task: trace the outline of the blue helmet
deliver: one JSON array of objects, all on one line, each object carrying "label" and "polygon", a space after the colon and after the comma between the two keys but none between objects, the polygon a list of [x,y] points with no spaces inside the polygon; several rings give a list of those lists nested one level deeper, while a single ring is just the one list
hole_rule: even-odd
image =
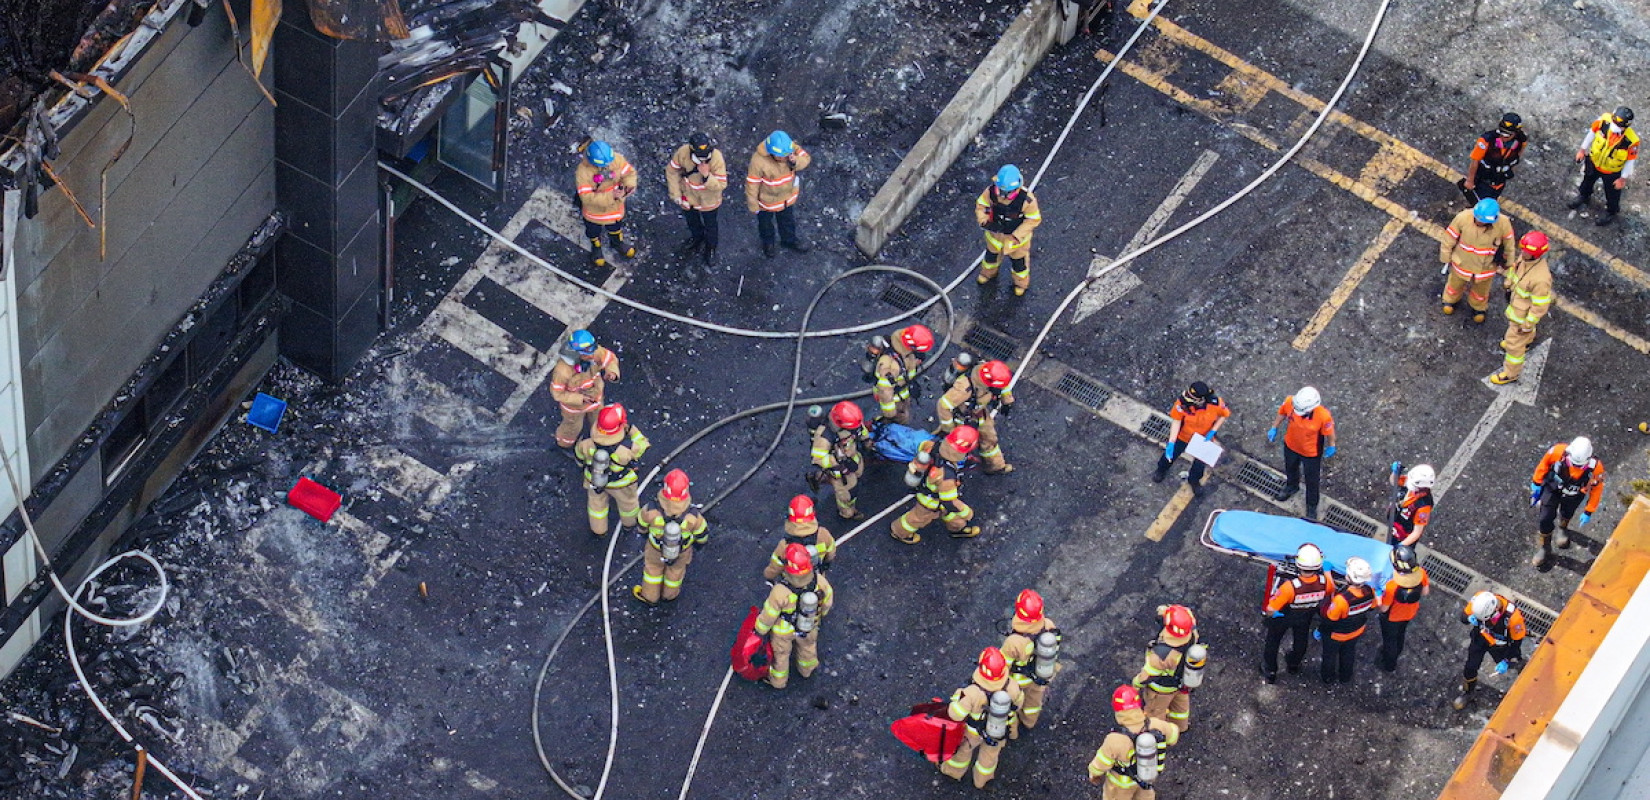
[{"label": "blue helmet", "polygon": [[585,154],[588,161],[598,167],[605,167],[612,163],[614,154],[611,146],[604,141],[598,140],[591,142],[588,146]]},{"label": "blue helmet", "polygon": [[1498,201],[1492,198],[1487,198],[1479,201],[1473,208],[1473,217],[1476,222],[1483,224],[1492,224],[1499,218],[1500,210]]},{"label": "blue helmet", "polygon": [[591,333],[584,329],[577,329],[571,335],[569,341],[570,348],[579,354],[587,356],[595,354],[597,347],[596,341]]},{"label": "blue helmet", "polygon": [[795,148],[792,138],[785,132],[776,130],[768,136],[764,143],[765,150],[774,157],[784,157],[792,154]]},{"label": "blue helmet", "polygon": [[1011,163],[1000,168],[995,177],[995,184],[998,190],[1004,192],[1011,192],[1021,188],[1023,179],[1019,168]]}]

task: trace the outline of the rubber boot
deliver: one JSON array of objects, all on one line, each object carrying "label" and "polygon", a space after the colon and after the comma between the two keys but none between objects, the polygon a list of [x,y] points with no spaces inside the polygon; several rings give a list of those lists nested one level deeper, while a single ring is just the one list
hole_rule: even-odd
[{"label": "rubber boot", "polygon": [[1538,551],[1531,559],[1531,566],[1539,569],[1543,567],[1551,556],[1550,544],[1551,534],[1542,533],[1538,535]]},{"label": "rubber boot", "polygon": [[592,245],[590,253],[592,265],[598,268],[604,268],[608,265],[603,254],[602,239],[598,237],[590,239]]},{"label": "rubber boot", "polygon": [[1560,519],[1558,522],[1558,528],[1554,531],[1552,539],[1553,545],[1560,549],[1568,549],[1570,545],[1570,540],[1568,534],[1569,519]]},{"label": "rubber boot", "polygon": [[704,246],[701,251],[701,257],[703,265],[707,270],[714,269],[716,265],[716,260],[717,248],[714,246]]},{"label": "rubber boot", "polygon": [[677,250],[676,255],[680,258],[687,258],[698,253],[700,249],[704,246],[704,242],[703,238],[693,237],[685,241]]},{"label": "rubber boot", "polygon": [[1477,680],[1475,677],[1470,679],[1464,679],[1461,685],[1460,693],[1452,699],[1451,704],[1456,711],[1461,711],[1465,709],[1468,703],[1471,694],[1475,691]]},{"label": "rubber boot", "polygon": [[1587,204],[1589,200],[1589,196],[1579,195],[1566,205],[1568,209],[1575,210],[1581,208]]},{"label": "rubber boot", "polygon": [[949,533],[952,538],[972,538],[982,534],[982,529],[978,526],[971,525],[965,527],[961,530]]},{"label": "rubber boot", "polygon": [[997,277],[997,269],[1000,264],[1000,255],[995,253],[987,252],[982,259],[981,271],[976,277],[977,284],[984,285],[989,283]]},{"label": "rubber boot", "polygon": [[609,238],[619,255],[627,259],[634,258],[637,252],[634,244],[626,244],[623,231],[613,231],[609,233]]},{"label": "rubber boot", "polygon": [[1013,294],[1017,297],[1024,295],[1028,289],[1028,285],[1020,285],[1029,281],[1029,270],[1028,259],[1021,259],[1009,258],[1009,269],[1014,280]]}]

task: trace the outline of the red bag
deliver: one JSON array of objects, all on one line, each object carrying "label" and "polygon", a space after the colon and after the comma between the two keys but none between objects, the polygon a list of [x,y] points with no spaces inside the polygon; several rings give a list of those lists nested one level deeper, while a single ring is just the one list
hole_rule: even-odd
[{"label": "red bag", "polygon": [[287,499],[290,504],[322,522],[328,522],[341,506],[342,502],[341,495],[306,477],[301,477],[288,494]]},{"label": "red bag", "polygon": [[739,676],[751,681],[757,681],[766,678],[773,655],[772,648],[768,638],[755,632],[755,625],[760,613],[758,607],[752,606],[748,615],[740,628],[731,651],[732,667]]},{"label": "red bag", "polygon": [[923,755],[929,761],[937,764],[950,759],[963,739],[964,735],[964,723],[950,719],[946,711],[948,703],[936,697],[932,702],[913,705],[911,715],[897,720],[891,726],[891,731],[900,741]]}]

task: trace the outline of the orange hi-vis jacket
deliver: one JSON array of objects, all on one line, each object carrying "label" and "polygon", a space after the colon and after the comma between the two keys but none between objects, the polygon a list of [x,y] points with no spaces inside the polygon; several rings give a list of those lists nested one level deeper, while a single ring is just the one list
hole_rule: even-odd
[{"label": "orange hi-vis jacket", "polygon": [[1283,439],[1285,446],[1298,455],[1309,457],[1321,455],[1322,437],[1331,436],[1335,431],[1333,417],[1327,408],[1320,405],[1303,417],[1294,413],[1293,396],[1285,398],[1277,413],[1286,418],[1287,426]]},{"label": "orange hi-vis jacket", "polygon": [[1335,590],[1333,578],[1327,573],[1317,573],[1311,581],[1302,576],[1283,581],[1274,590],[1265,607],[1266,612],[1270,614],[1281,612],[1291,616],[1297,616],[1309,613],[1315,614],[1325,601]]},{"label": "orange hi-vis jacket", "polygon": [[1187,406],[1183,399],[1177,399],[1170,412],[1171,419],[1181,421],[1181,425],[1177,441],[1188,442],[1194,434],[1201,434],[1206,436],[1219,420],[1230,416],[1231,412],[1223,400],[1216,398],[1210,402],[1201,406],[1191,407]]},{"label": "orange hi-vis jacket", "polygon": [[1343,642],[1354,640],[1364,633],[1368,616],[1376,604],[1376,595],[1368,585],[1354,584],[1341,589],[1324,609],[1323,616],[1328,635],[1336,641]]},{"label": "orange hi-vis jacket", "polygon": [[[1527,627],[1521,611],[1514,603],[1497,594],[1498,612],[1489,620],[1478,620],[1475,634],[1481,636],[1487,644],[1496,647],[1503,647],[1521,642],[1527,636]],[[1472,611],[1470,601],[1462,614],[1470,617]]]},{"label": "orange hi-vis jacket", "polygon": [[797,144],[789,157],[776,157],[769,154],[763,145],[759,145],[749,164],[746,181],[746,196],[748,210],[754,213],[759,211],[778,212],[794,204],[799,196],[799,188],[795,174],[811,164],[811,156]]},{"label": "orange hi-vis jacket", "polygon": [[1447,263],[1456,274],[1470,281],[1491,278],[1497,271],[1494,261],[1497,250],[1501,251],[1503,263],[1511,263],[1517,258],[1513,228],[1508,215],[1502,214],[1490,226],[1480,226],[1474,219],[1472,209],[1466,209],[1456,215],[1446,230],[1446,237],[1441,241],[1440,261]]},{"label": "orange hi-vis jacket", "polygon": [[1422,595],[1430,588],[1430,579],[1424,567],[1417,567],[1412,573],[1398,573],[1386,583],[1380,602],[1381,613],[1391,622],[1404,622],[1413,619],[1417,613]]},{"label": "orange hi-vis jacket", "polygon": [[577,191],[584,220],[598,224],[611,224],[622,221],[625,215],[625,197],[637,188],[638,178],[635,170],[624,156],[614,152],[613,160],[607,167],[599,168],[584,160],[580,161],[575,172]]},{"label": "orange hi-vis jacket", "polygon": [[1566,443],[1560,442],[1548,450],[1537,467],[1531,479],[1532,483],[1539,484],[1551,491],[1556,490],[1568,498],[1586,491],[1589,496],[1584,510],[1589,514],[1595,513],[1601,501],[1605,470],[1604,464],[1595,457],[1580,467],[1573,466],[1565,459]]}]

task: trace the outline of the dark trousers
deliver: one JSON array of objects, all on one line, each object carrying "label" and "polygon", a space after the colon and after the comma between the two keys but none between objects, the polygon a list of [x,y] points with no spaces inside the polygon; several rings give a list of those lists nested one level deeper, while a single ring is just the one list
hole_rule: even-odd
[{"label": "dark trousers", "polygon": [[599,242],[603,237],[604,233],[613,238],[615,242],[620,240],[622,231],[623,219],[606,225],[587,220],[583,221],[585,236],[595,242]]},{"label": "dark trousers", "polygon": [[1322,636],[1322,658],[1320,672],[1321,680],[1326,684],[1338,681],[1342,683],[1351,683],[1354,676],[1357,644],[1361,636],[1345,641],[1336,641],[1326,630]]},{"label": "dark trousers", "polygon": [[717,209],[702,211],[691,209],[683,209],[683,214],[692,242],[702,242],[710,248],[717,248],[719,244],[719,231]]},{"label": "dark trousers", "polygon": [[1487,654],[1498,662],[1520,656],[1520,648],[1513,645],[1498,647],[1490,645],[1475,627],[1471,633],[1467,657],[1463,671],[1463,678],[1467,681],[1475,681]]},{"label": "dark trousers", "polygon": [[[1172,465],[1173,459],[1183,453],[1189,443],[1177,441],[1173,446],[1168,455],[1160,456],[1156,469],[1158,474],[1166,474]],[[1206,471],[1206,463],[1193,458],[1187,477],[1188,484],[1195,487],[1199,485]]]},{"label": "dark trousers", "polygon": [[757,215],[757,224],[759,236],[763,245],[768,246],[777,243],[787,246],[797,244],[797,237],[794,216],[794,205],[776,212],[760,211]]},{"label": "dark trousers", "polygon": [[1286,663],[1290,672],[1299,671],[1305,656],[1313,617],[1302,613],[1297,620],[1290,617],[1269,617],[1266,621],[1266,637],[1263,649],[1263,667],[1267,676],[1275,676],[1278,666],[1278,651],[1281,643],[1286,634],[1292,634],[1292,648],[1286,655]]},{"label": "dark trousers", "polygon": [[1305,506],[1308,516],[1316,516],[1320,495],[1320,483],[1322,456],[1302,456],[1285,445],[1284,450],[1285,476],[1285,487],[1291,491],[1300,487],[1303,476],[1305,484]]},{"label": "dark trousers", "polygon": [[1396,670],[1398,660],[1404,648],[1406,631],[1410,621],[1393,621],[1382,615],[1380,619],[1381,641],[1379,664],[1382,669],[1389,672]]},{"label": "dark trousers", "polygon": [[1549,488],[1543,492],[1541,503],[1541,514],[1539,520],[1539,531],[1543,534],[1551,534],[1555,527],[1555,518],[1561,518],[1568,522],[1579,508],[1587,495],[1582,492],[1565,497],[1559,490]]},{"label": "dark trousers", "polygon": [[1469,202],[1475,203],[1484,199],[1498,199],[1504,190],[1505,186],[1505,178],[1498,178],[1492,179],[1481,175],[1475,182],[1474,188],[1469,190],[1465,186],[1465,180],[1458,181],[1458,188],[1466,195]]},{"label": "dark trousers", "polygon": [[1622,175],[1618,172],[1614,173],[1604,173],[1598,170],[1590,158],[1584,161],[1584,174],[1577,189],[1579,198],[1585,200],[1591,196],[1595,182],[1602,179],[1607,211],[1612,214],[1619,213],[1622,190],[1615,187],[1615,181]]}]

